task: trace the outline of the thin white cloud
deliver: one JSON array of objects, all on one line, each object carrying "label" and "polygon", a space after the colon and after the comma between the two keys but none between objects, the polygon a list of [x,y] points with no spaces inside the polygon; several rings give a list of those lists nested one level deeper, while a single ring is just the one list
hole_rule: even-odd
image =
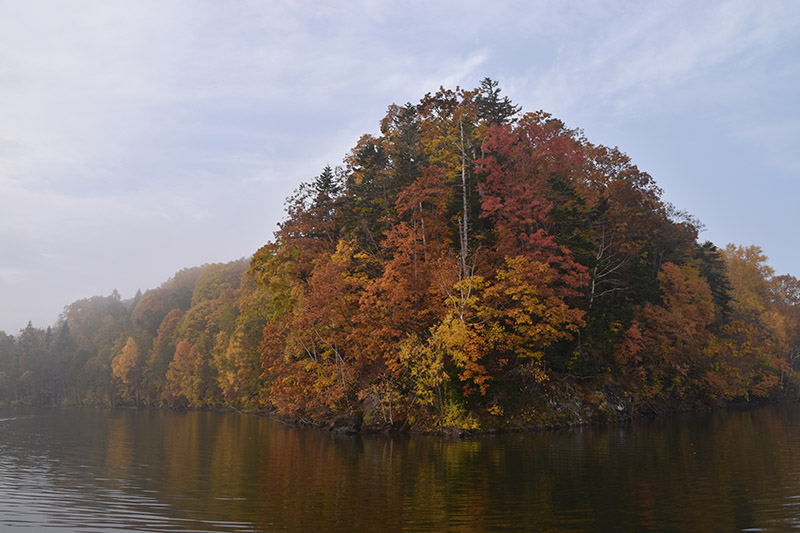
[{"label": "thin white cloud", "polygon": [[8,268],[0,268],[0,283],[16,283],[24,279],[24,272],[22,269]]},{"label": "thin white cloud", "polygon": [[786,174],[796,178],[800,177],[800,120],[794,119],[786,119],[768,123],[758,122],[736,131],[738,138],[756,145],[759,151],[767,154],[769,161],[774,168],[780,169]]},{"label": "thin white cloud", "polygon": [[587,39],[578,39],[561,47],[557,60],[544,73],[532,73],[530,82],[536,99],[559,109],[567,110],[585,106],[601,106],[602,112],[615,114],[671,112],[664,106],[676,98],[681,101],[691,97],[683,93],[694,93],[695,98],[708,99],[721,89],[708,74],[717,66],[735,61],[745,66],[794,36],[800,16],[800,4],[773,2],[756,3],[735,0],[719,3],[669,2],[626,3],[624,9],[594,10],[591,23],[578,27],[575,31],[586,30],[590,32]]},{"label": "thin white cloud", "polygon": [[[787,172],[796,165],[795,118],[779,121],[763,95],[770,85],[798,86],[796,61],[788,61],[782,74],[770,62],[783,47],[795,46],[800,4],[789,1],[760,2],[737,1],[495,2],[385,2],[377,0],[307,2],[242,0],[224,3],[207,0],[96,2],[92,0],[15,2],[0,0],[0,251],[0,300],[20,302],[24,295],[47,293],[49,309],[58,309],[72,298],[155,286],[181,267],[247,255],[267,240],[283,214],[283,201],[301,181],[311,179],[326,164],[337,165],[363,132],[375,132],[388,104],[414,101],[441,86],[474,87],[485,75],[501,80],[503,92],[529,110],[543,108],[582,127],[611,122],[627,125],[634,116],[664,121],[673,114],[703,112],[716,105],[733,137],[746,140]],[[13,319],[20,325],[33,315],[20,309],[1,309],[0,328]],[[758,100],[758,110],[744,116],[730,111]],[[772,124],[786,125],[783,139],[770,136]],[[764,77],[738,75],[736,68]]]},{"label": "thin white cloud", "polygon": [[[170,17],[153,17],[151,12],[135,3],[120,5],[90,3],[64,4],[59,2],[3,3],[4,16],[0,17],[0,31],[3,41],[0,51],[0,65],[5,65],[5,75],[0,75],[0,139],[11,139],[19,147],[14,155],[1,158],[3,173],[16,179],[57,181],[63,179],[111,179],[106,167],[126,152],[128,142],[148,129],[148,111],[163,89],[162,81],[168,66],[169,50],[157,46],[168,33]],[[153,38],[152,46],[141,45],[147,37]]]}]

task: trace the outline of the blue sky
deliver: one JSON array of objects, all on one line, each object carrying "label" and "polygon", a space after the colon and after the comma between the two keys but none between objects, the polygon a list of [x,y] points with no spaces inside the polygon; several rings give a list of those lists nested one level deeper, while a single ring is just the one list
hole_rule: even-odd
[{"label": "blue sky", "polygon": [[363,133],[375,133],[389,103],[415,102],[438,86],[474,88],[486,75],[500,81],[503,92],[527,111],[543,109],[584,132],[591,142],[620,147],[665,190],[664,198],[699,218],[707,228],[701,237],[718,243],[759,244],[777,272],[800,276],[800,253],[795,236],[800,221],[800,1],[658,1],[388,2],[141,0],[123,2],[0,0],[0,329],[14,334],[30,320],[39,327],[53,324],[66,303],[119,289],[124,299],[160,284],[181,268],[247,257],[268,240],[283,215],[283,200],[328,164],[337,165]]}]

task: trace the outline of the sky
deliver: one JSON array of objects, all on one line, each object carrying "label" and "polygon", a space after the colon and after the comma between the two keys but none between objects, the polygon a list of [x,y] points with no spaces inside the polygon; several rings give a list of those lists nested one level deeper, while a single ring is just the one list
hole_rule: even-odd
[{"label": "sky", "polygon": [[379,134],[379,122],[390,104],[413,103],[441,86],[475,88],[485,76],[499,81],[504,94],[528,111],[545,110],[574,128],[581,128],[592,143],[619,147],[664,190],[664,199],[698,218],[706,227],[700,240],[761,246],[776,272],[800,276],[800,90],[800,2],[793,0],[740,0],[470,1],[266,1],[158,0],[94,1],[0,0],[0,329],[14,335],[30,321],[39,328],[54,324],[66,305],[79,299],[118,291],[124,299],[158,286],[182,268],[248,257],[269,240],[284,214],[284,201],[301,182],[312,180],[326,164],[338,166],[363,133]]}]

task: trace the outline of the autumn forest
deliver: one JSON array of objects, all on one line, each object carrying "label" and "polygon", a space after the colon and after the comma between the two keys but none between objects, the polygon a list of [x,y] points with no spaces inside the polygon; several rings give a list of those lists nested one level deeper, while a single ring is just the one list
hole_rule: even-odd
[{"label": "autumn forest", "polygon": [[116,293],[83,299],[66,306],[56,325],[43,329],[30,325],[15,336],[0,332],[0,403],[56,406],[77,404],[205,409],[231,409],[274,414],[295,422],[346,428],[477,431],[563,426],[754,401],[796,401],[800,396],[800,281],[789,275],[776,275],[758,246],[718,246],[698,240],[699,221],[662,200],[660,187],[619,149],[596,145],[546,112],[525,113],[502,94],[496,82],[486,79],[475,90],[442,89],[414,104],[390,106],[377,136],[364,135],[337,168],[326,167],[287,200],[285,217],[272,238],[248,260],[184,269],[157,288],[125,301]]}]

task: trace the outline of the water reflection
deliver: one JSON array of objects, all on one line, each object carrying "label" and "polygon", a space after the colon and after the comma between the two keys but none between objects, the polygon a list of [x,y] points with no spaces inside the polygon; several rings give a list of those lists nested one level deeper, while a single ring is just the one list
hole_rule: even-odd
[{"label": "water reflection", "polygon": [[779,532],[800,527],[800,409],[777,407],[685,417],[630,426],[554,433],[487,437],[461,442],[443,441],[434,437],[392,438],[381,436],[342,437],[322,431],[284,427],[274,420],[234,414],[91,410],[0,410],[0,529],[35,526],[74,531],[137,531],[482,530],[564,530],[587,531],[652,530],[734,531],[757,528]]}]

